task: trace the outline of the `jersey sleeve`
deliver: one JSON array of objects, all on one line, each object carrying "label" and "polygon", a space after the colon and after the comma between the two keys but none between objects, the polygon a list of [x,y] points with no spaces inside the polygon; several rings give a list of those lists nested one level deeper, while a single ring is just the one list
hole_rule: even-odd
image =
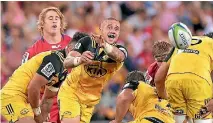
[{"label": "jersey sleeve", "polygon": [[91,44],[91,42],[92,42],[90,37],[88,35],[87,37],[81,38],[75,45],[73,49],[73,50],[78,52],[82,54],[83,52],[88,50]]},{"label": "jersey sleeve", "polygon": [[136,81],[133,80],[129,82],[124,85],[123,89],[128,89],[126,88],[131,89],[133,90],[133,91],[137,89],[139,84],[139,83],[140,82]]},{"label": "jersey sleeve", "polygon": [[128,53],[126,48],[125,47],[121,45],[117,45],[116,47],[124,53],[125,57],[124,61],[128,56]]},{"label": "jersey sleeve", "polygon": [[48,84],[46,85],[52,85],[58,82],[59,82],[59,80],[58,76],[60,73],[60,69],[61,69],[60,67],[61,63],[59,62],[61,62],[57,57],[56,55],[52,54],[49,55],[45,57],[44,58],[42,62],[42,63],[37,71],[37,73],[41,75],[47,79],[48,80]]},{"label": "jersey sleeve", "polygon": [[166,57],[164,61],[165,62],[170,63],[172,57],[175,51],[175,47],[174,46]]}]

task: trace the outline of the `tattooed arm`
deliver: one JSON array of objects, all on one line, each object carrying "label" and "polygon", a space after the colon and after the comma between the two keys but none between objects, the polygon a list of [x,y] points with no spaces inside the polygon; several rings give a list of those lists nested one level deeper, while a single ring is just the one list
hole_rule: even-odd
[{"label": "tattooed arm", "polygon": [[48,117],[48,115],[50,111],[51,107],[53,103],[53,97],[57,95],[57,92],[53,92],[50,90],[46,88],[45,87],[45,91],[40,104],[41,110],[41,112],[44,120],[45,118],[45,121]]}]

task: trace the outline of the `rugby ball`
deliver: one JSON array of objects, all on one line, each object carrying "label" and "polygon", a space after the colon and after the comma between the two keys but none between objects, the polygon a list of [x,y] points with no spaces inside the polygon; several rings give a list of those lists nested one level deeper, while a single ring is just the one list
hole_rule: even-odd
[{"label": "rugby ball", "polygon": [[169,39],[173,46],[179,49],[184,49],[188,48],[191,44],[192,36],[191,32],[186,25],[180,22],[176,23],[175,23],[169,28],[168,35]]}]

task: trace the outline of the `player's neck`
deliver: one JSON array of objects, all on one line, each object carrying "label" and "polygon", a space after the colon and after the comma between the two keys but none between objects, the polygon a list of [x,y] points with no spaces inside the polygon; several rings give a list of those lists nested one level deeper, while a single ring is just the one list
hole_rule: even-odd
[{"label": "player's neck", "polygon": [[56,44],[60,42],[61,42],[62,35],[60,33],[53,35],[47,34],[46,32],[46,35],[44,31],[43,39],[44,37],[45,41],[49,43],[50,44]]}]

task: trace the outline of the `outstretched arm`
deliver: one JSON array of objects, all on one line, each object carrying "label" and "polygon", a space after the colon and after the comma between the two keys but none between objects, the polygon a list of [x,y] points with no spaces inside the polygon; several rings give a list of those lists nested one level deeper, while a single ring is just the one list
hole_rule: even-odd
[{"label": "outstretched arm", "polygon": [[125,61],[123,60],[127,57],[127,53],[126,49],[122,48],[124,47],[118,48],[116,47],[107,43],[108,42],[105,42],[104,49],[108,56],[112,59],[118,62],[120,62]]},{"label": "outstretched arm", "polygon": [[41,87],[48,83],[47,79],[40,75],[36,73],[32,80],[31,81],[28,87],[28,100],[33,110],[35,117],[36,122],[39,123],[43,123],[43,119],[41,114],[41,110],[39,104],[40,95],[40,91]]},{"label": "outstretched arm", "polygon": [[116,113],[115,120],[117,123],[121,123],[122,120],[125,116],[131,104],[134,99],[133,90],[131,89],[125,89],[118,95],[116,103]]},{"label": "outstretched arm", "polygon": [[91,63],[94,56],[94,54],[92,52],[88,51],[86,51],[81,54],[79,52],[75,51],[71,51],[68,55],[64,61],[64,67],[68,69],[68,68],[72,68],[76,67],[81,64],[84,63]]},{"label": "outstretched arm", "polygon": [[104,48],[104,50],[109,57],[114,60],[118,62],[120,62],[124,61],[124,60],[127,56],[127,50],[123,47],[121,46],[117,47],[106,42],[101,35],[94,35],[93,33],[92,37],[99,45],[99,46]]},{"label": "outstretched arm", "polygon": [[162,98],[166,99],[167,97],[165,86],[165,81],[169,67],[169,63],[163,62],[160,67],[157,71],[155,75],[154,83],[155,83],[156,88],[158,96]]},{"label": "outstretched arm", "polygon": [[50,90],[47,88],[45,88],[45,91],[40,104],[41,110],[42,115],[44,120],[46,120],[48,116],[48,114],[50,111],[51,107],[53,103],[53,99],[57,94],[57,92],[54,92]]}]

